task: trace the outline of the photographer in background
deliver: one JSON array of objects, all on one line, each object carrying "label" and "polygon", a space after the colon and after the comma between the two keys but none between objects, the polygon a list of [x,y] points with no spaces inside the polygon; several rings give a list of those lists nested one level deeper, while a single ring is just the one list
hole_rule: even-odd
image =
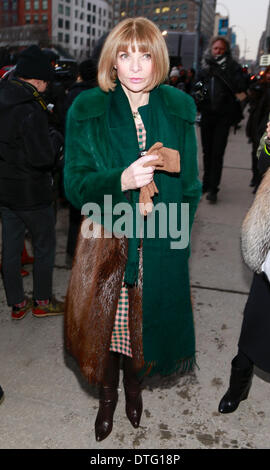
[{"label": "photographer in background", "polygon": [[231,126],[236,126],[242,118],[242,110],[241,105],[238,99],[238,95],[245,91],[247,86],[241,67],[236,61],[232,59],[229,42],[222,36],[217,36],[211,39],[209,48],[204,56],[202,64],[202,68],[198,76],[193,96],[201,113],[201,136],[203,152],[204,173],[203,178],[203,193],[207,192],[207,199],[212,203],[216,203],[221,179],[223,164],[223,159]]}]

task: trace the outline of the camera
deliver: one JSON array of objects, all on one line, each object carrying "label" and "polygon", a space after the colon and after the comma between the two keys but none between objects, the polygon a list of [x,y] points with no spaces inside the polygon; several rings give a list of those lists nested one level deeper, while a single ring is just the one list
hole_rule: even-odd
[{"label": "camera", "polygon": [[205,84],[201,81],[198,82],[194,84],[192,95],[193,97],[197,103],[200,103],[204,101],[208,95],[208,89]]}]

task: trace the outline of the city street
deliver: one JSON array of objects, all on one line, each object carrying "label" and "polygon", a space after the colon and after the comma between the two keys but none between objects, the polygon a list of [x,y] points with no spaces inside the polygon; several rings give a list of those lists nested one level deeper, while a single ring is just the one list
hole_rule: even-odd
[{"label": "city street", "polygon": [[[249,184],[251,177],[251,147],[246,138],[243,125],[236,135],[231,132],[225,158],[222,183],[217,205],[210,205],[203,196],[197,212],[192,235],[192,254],[190,262],[191,281],[197,344],[197,367],[194,372],[186,376],[169,378],[161,380],[153,379],[146,381],[143,393],[144,409],[140,426],[137,430],[133,428],[125,415],[124,391],[121,383],[113,430],[109,437],[100,443],[95,442],[94,424],[98,407],[97,391],[83,380],[73,359],[65,353],[63,345],[63,316],[36,319],[29,313],[22,321],[12,321],[5,297],[2,280],[0,280],[0,383],[5,392],[5,398],[0,407],[0,449],[228,449],[257,449],[270,448],[270,427],[269,376],[257,368],[248,400],[241,403],[237,411],[230,415],[220,415],[217,410],[219,401],[228,387],[230,372],[230,363],[236,352],[243,312],[252,278],[252,274],[242,261],[240,246],[240,229],[242,221],[254,197]],[[57,251],[54,275],[55,296],[64,299],[70,274],[65,252],[68,226],[67,209],[59,208],[57,222]],[[24,281],[26,293],[31,296],[32,278],[31,274]],[[201,167],[200,139],[198,138],[200,162]]]}]

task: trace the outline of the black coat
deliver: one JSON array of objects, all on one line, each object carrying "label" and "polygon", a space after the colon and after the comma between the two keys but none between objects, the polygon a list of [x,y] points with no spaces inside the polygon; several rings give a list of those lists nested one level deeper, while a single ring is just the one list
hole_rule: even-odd
[{"label": "black coat", "polygon": [[34,87],[23,81],[17,80],[1,81],[0,86],[0,205],[14,209],[29,210],[50,204],[53,200],[53,190],[52,171],[56,162],[56,157],[61,144],[61,139],[53,133],[53,141],[50,137],[47,111],[38,100],[39,95]]},{"label": "black coat", "polygon": [[197,78],[197,82],[201,81],[204,86],[205,93],[204,98],[198,105],[200,112],[206,114],[215,114],[223,116],[225,115],[232,116],[232,121],[235,114],[238,111],[235,96],[234,98],[235,93],[239,93],[246,90],[247,87],[245,78],[241,66],[228,55],[225,68],[223,68],[216,63],[211,56],[206,58],[204,65]]}]

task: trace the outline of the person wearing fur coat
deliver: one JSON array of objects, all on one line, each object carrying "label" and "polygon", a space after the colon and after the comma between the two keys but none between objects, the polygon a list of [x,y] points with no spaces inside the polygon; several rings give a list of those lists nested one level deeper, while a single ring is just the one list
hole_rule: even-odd
[{"label": "person wearing fur coat", "polygon": [[[112,430],[114,412],[117,404],[120,360],[122,364],[127,416],[133,427],[139,427],[142,411],[141,380],[145,373],[167,375],[174,372],[191,370],[195,362],[195,339],[188,270],[189,236],[195,212],[201,193],[201,184],[198,178],[197,150],[194,124],[197,110],[192,98],[174,87],[162,84],[168,75],[169,59],[166,44],[158,28],[148,19],[139,17],[123,20],[111,31],[104,44],[98,66],[98,87],[81,93],[74,101],[68,113],[66,134],[64,179],[67,199],[85,215],[78,239],[66,302],[65,321],[65,342],[67,349],[77,360],[83,374],[89,382],[100,385],[99,409],[95,423],[96,440],[100,441],[106,438]],[[168,213],[168,218],[162,226],[155,215],[158,203],[162,214]],[[166,230],[177,221],[178,234]],[[149,220],[155,230],[147,235]],[[129,222],[123,223],[123,210],[129,217]],[[123,233],[122,225],[130,226],[130,232]]]},{"label": "person wearing fur coat", "polygon": [[229,387],[219,404],[219,413],[231,413],[237,409],[241,401],[247,398],[251,387],[254,365],[270,374],[270,317],[269,313],[270,305],[270,232],[269,224],[270,184],[270,115],[266,132],[263,136],[257,154],[259,158],[258,167],[263,179],[257,191],[255,199],[242,224],[241,241],[242,254],[245,262],[254,273],[253,280],[244,312],[244,316],[238,346],[238,353],[232,361]]}]

